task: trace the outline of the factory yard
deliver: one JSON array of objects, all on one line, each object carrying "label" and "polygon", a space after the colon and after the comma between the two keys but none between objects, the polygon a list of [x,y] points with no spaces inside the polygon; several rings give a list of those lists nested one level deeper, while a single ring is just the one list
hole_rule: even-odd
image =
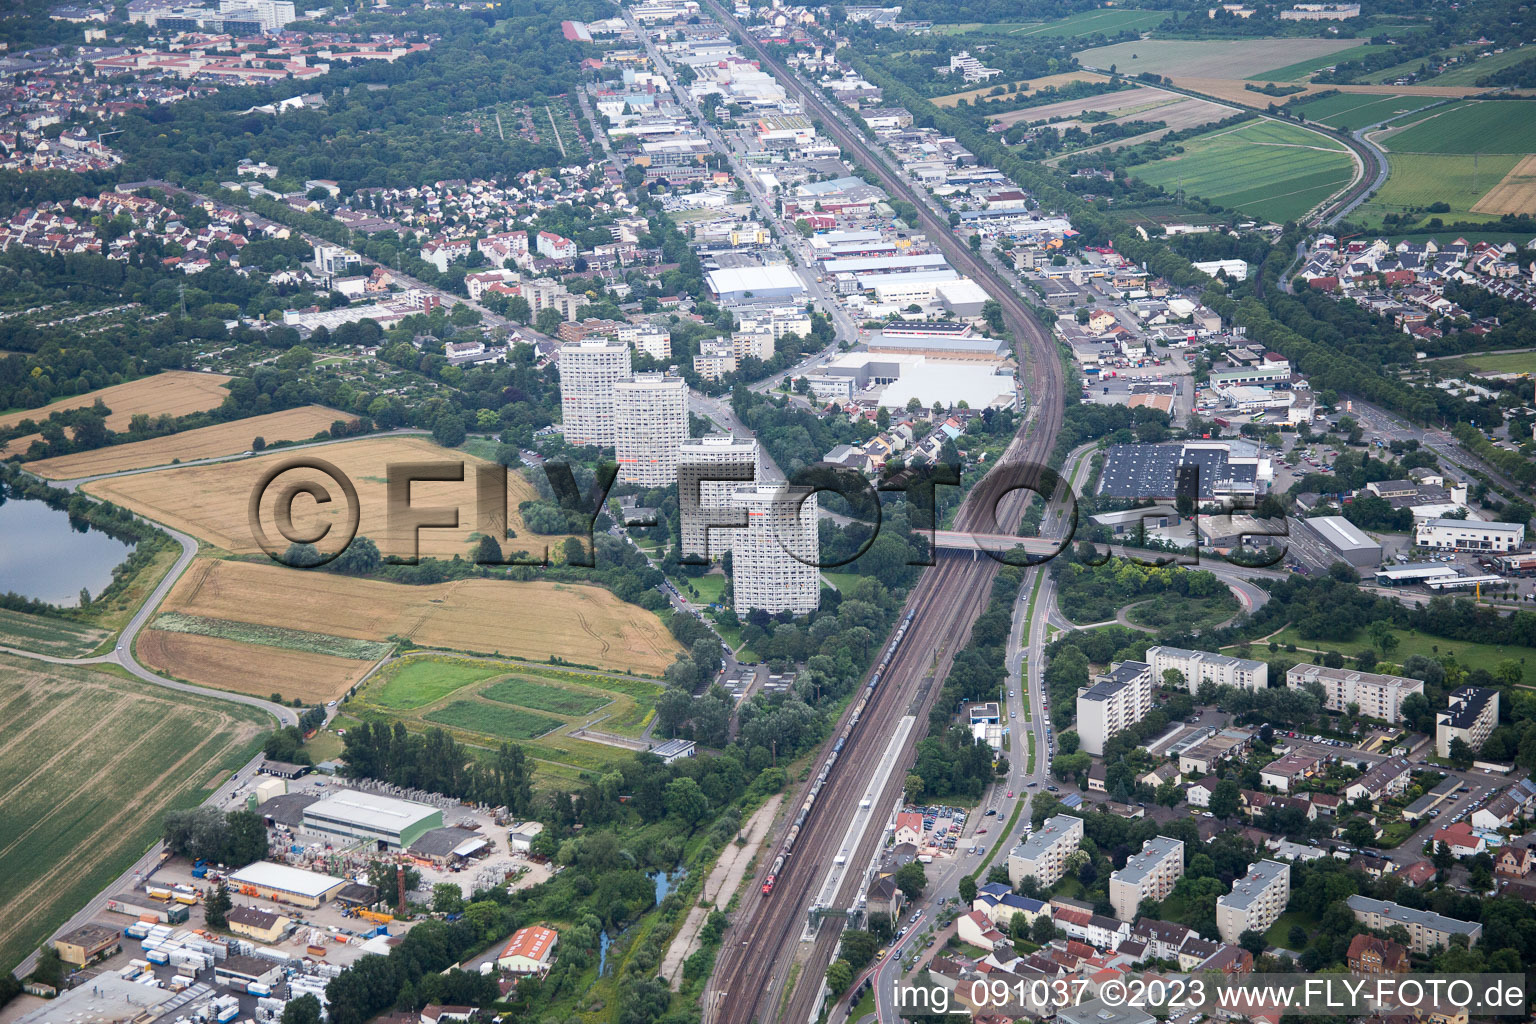
[{"label": "factory yard", "polygon": [[[390,464],[426,463],[463,467],[463,481],[415,483],[411,489],[411,505],[417,509],[446,507],[457,508],[459,527],[420,530],[419,553],[422,557],[470,556],[481,532],[495,533],[499,524],[478,522],[475,474],[480,467],[494,465],[463,452],[447,450],[417,435],[365,438],[302,454],[323,459],[348,477],[357,491],[360,514],[359,534],[372,538],[384,556],[410,557],[418,553],[411,531],[397,522],[390,531],[386,487]],[[90,483],[83,489],[234,554],[254,554],[262,551],[247,516],[247,505],[263,474],[296,457],[277,452],[231,464],[179,467]],[[538,498],[534,486],[516,472],[507,474],[507,521],[515,537],[500,542],[507,556],[521,550],[541,559],[548,550],[558,552],[566,536],[530,534],[517,509],[520,503]],[[330,522],[340,537],[345,508],[336,483],[317,470],[295,470],[283,473],[277,480],[283,487],[303,481],[318,481],[334,499],[323,513],[307,498],[294,503],[294,523],[303,531]],[[262,522],[271,533],[279,487],[274,484],[262,505]]]},{"label": "factory yard", "polygon": [[279,442],[307,440],[326,430],[336,421],[352,419],[348,414],[322,406],[312,405],[191,430],[156,438],[31,462],[25,468],[39,476],[59,480],[122,472],[150,467],[237,454],[250,449],[255,438],[260,437],[269,445]]},{"label": "factory yard", "polygon": [[0,956],[14,963],[154,843],[164,811],[198,804],[209,786],[248,760],[268,720],[262,713],[200,696],[171,692],[108,671],[41,664],[0,654],[0,707],[11,726],[0,744],[0,777],[8,780],[0,801]]},{"label": "factory yard", "polygon": [[[226,384],[232,378],[220,374],[167,371],[159,374],[90,392],[35,409],[0,415],[0,430],[10,429],[28,418],[40,422],[53,413],[90,407],[99,399],[111,411],[105,421],[108,428],[115,431],[126,431],[133,416],[139,414],[155,417],[162,415],[178,416],[216,409],[228,395]],[[33,442],[41,439],[41,434],[29,434],[0,445],[0,458],[25,452]]]},{"label": "factory yard", "polygon": [[[382,643],[399,636],[423,647],[499,655],[546,663],[553,655],[570,664],[661,675],[681,648],[655,614],[625,602],[603,588],[576,584],[470,579],[416,586],[291,569],[277,565],[204,559],[197,560],[168,595],[163,610],[230,622]],[[221,688],[239,689],[240,680],[228,679]]]}]

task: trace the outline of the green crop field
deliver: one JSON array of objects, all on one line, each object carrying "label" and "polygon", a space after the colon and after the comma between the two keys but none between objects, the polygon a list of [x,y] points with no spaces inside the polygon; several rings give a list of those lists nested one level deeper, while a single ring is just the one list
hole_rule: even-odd
[{"label": "green crop field", "polygon": [[1439,75],[1422,80],[1422,84],[1438,86],[1472,86],[1481,78],[1536,56],[1536,47],[1511,48],[1502,53],[1493,54],[1454,66]]},{"label": "green crop field", "polygon": [[1450,206],[1450,213],[1436,214],[1446,222],[1462,220],[1498,220],[1498,214],[1473,214],[1470,209],[1522,159],[1519,155],[1499,154],[1483,156],[1392,152],[1388,154],[1389,177],[1380,190],[1354,213],[1362,223],[1378,223],[1384,214],[1425,208],[1433,203],[1444,202]]},{"label": "green crop field", "polygon": [[1291,109],[1307,119],[1338,129],[1356,129],[1387,120],[1405,113],[1418,110],[1437,102],[1434,98],[1402,96],[1384,96],[1341,93],[1299,104]]},{"label": "green crop field", "polygon": [[1127,30],[1140,31],[1157,27],[1172,16],[1170,12],[1127,9],[1104,8],[1085,12],[1047,23],[1016,28],[1010,34],[1023,36],[1082,37],[1100,33],[1107,35]]},{"label": "green crop field", "polygon": [[514,678],[497,682],[480,692],[487,699],[540,711],[546,711],[567,716],[583,716],[612,702],[611,698],[602,695],[588,694],[525,679]]},{"label": "green crop field", "polygon": [[391,644],[256,624],[171,612],[160,614],[153,622],[151,627],[163,631],[206,636],[263,646],[300,651],[356,660],[375,661],[385,657],[394,648]]},{"label": "green crop field", "polygon": [[1464,356],[1463,360],[1475,369],[1487,373],[1517,373],[1536,374],[1536,349],[1518,352]]},{"label": "green crop field", "polygon": [[562,723],[558,720],[507,706],[480,701],[461,700],[456,701],[426,715],[427,720],[454,728],[508,740],[534,739],[559,728]]},{"label": "green crop field", "polygon": [[504,674],[506,666],[493,663],[472,662],[444,657],[431,656],[414,658],[392,664],[384,671],[382,680],[367,687],[367,703],[394,710],[409,710],[427,706],[464,686]]},{"label": "green crop field", "polygon": [[1468,154],[1481,153],[1526,154],[1536,152],[1536,101],[1469,101],[1438,108],[1421,119],[1410,117],[1399,121],[1418,121],[1412,125],[1377,138],[1392,153]]},{"label": "green crop field", "polygon": [[[197,694],[176,692],[136,680],[123,673],[94,668],[51,665],[0,654],[0,719],[7,723],[0,741],[0,818],[0,968],[9,970],[75,911],[136,861],[156,841],[166,810],[195,806],[206,797],[209,785],[249,760],[273,721],[259,711]],[[109,914],[120,926],[129,920]]]},{"label": "green crop field", "polygon": [[1226,128],[1185,141],[1182,154],[1130,168],[1132,176],[1172,192],[1182,191],[1277,223],[1297,218],[1349,183],[1354,175],[1354,160],[1339,143],[1297,126],[1270,120],[1254,120],[1234,128]]},{"label": "green crop field", "polygon": [[67,619],[46,615],[36,615],[0,609],[0,645],[61,657],[81,656],[91,652],[111,635],[108,631],[87,626]]},{"label": "green crop field", "polygon": [[1272,81],[1279,83],[1303,81],[1319,70],[1385,50],[1390,49],[1391,45],[1381,44],[1364,44],[1333,53],[1316,56],[1260,74],[1250,75],[1248,80],[1258,82]]}]

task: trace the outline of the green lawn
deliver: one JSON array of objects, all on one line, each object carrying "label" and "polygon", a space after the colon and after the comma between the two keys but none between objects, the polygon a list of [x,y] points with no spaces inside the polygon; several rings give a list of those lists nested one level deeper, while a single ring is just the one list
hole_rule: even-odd
[{"label": "green lawn", "polygon": [[1268,120],[1253,120],[1234,128],[1220,129],[1181,143],[1184,153],[1130,168],[1132,176],[1175,193],[1180,190],[1276,223],[1296,219],[1350,182],[1354,175],[1354,161],[1340,143],[1294,125]]},{"label": "green lawn", "polygon": [[525,679],[513,678],[493,684],[482,691],[482,695],[490,700],[573,717],[587,714],[610,703],[611,699],[602,695],[588,694]]},{"label": "green lawn", "polygon": [[1499,215],[1474,213],[1472,209],[1523,157],[1513,154],[1484,155],[1409,153],[1392,151],[1388,154],[1389,178],[1356,214],[1361,221],[1376,224],[1384,214],[1423,210],[1434,203],[1443,202],[1450,206],[1450,212],[1435,214],[1447,223],[1464,220],[1497,221]]},{"label": "green lawn", "polygon": [[1462,358],[1475,369],[1489,373],[1525,373],[1536,374],[1536,348],[1527,351],[1480,355],[1469,355]]},{"label": "green lawn", "polygon": [[851,587],[864,577],[859,574],[842,572],[822,571],[821,576],[825,584],[829,584],[841,592]]},{"label": "green lawn", "polygon": [[1240,604],[1229,590],[1209,597],[1198,598],[1172,594],[1134,605],[1126,614],[1131,622],[1156,629],[1177,626],[1196,631],[1203,631],[1231,618],[1240,611]]},{"label": "green lawn", "polygon": [[1465,101],[1438,108],[1412,125],[1383,136],[1377,140],[1394,153],[1470,154],[1481,153],[1527,154],[1536,152],[1536,101]]},{"label": "green lawn", "polygon": [[393,710],[408,710],[426,706],[467,685],[487,679],[506,672],[505,666],[477,663],[430,655],[391,665],[384,670],[383,685],[369,685],[367,697],[370,704]]},{"label": "green lawn", "polygon": [[463,730],[510,740],[531,739],[545,734],[559,728],[562,723],[558,720],[520,710],[515,708],[478,701],[456,701],[425,716],[427,720]]},{"label": "green lawn", "polygon": [[1108,35],[1127,30],[1139,31],[1156,27],[1175,15],[1167,11],[1157,11],[1122,8],[1100,8],[1042,24],[1013,29],[1009,34],[1022,36],[1081,37],[1101,33]]},{"label": "green lawn", "polygon": [[1291,109],[1307,119],[1338,129],[1356,129],[1424,108],[1436,102],[1434,98],[1340,93],[1335,95],[1299,104]]},{"label": "green lawn", "polygon": [[[1526,682],[1536,682],[1536,649],[1513,646],[1508,647],[1457,641],[1395,629],[1399,644],[1384,661],[1398,665],[1416,653],[1433,659],[1453,652],[1459,665],[1469,670],[1481,668],[1493,671],[1500,661],[1510,658],[1527,661]],[[1297,635],[1294,627],[1288,627],[1272,638],[1283,649],[1288,642],[1300,648],[1339,652],[1348,658],[1372,644],[1363,630],[1353,639],[1343,642],[1304,640]],[[1254,644],[1254,657],[1265,657],[1267,652],[1264,644]],[[1311,660],[1301,657],[1298,650],[1298,660]]]},{"label": "green lawn", "polygon": [[39,614],[30,614],[0,609],[0,645],[61,657],[81,656],[88,654],[110,636],[110,632],[58,617]]},{"label": "green lawn", "polygon": [[724,574],[708,574],[700,577],[676,577],[674,582],[678,589],[692,600],[707,604],[719,603],[728,582]]},{"label": "green lawn", "polygon": [[1309,914],[1297,911],[1285,911],[1266,933],[1266,940],[1272,945],[1281,947],[1297,953],[1302,951],[1289,941],[1289,930],[1296,925],[1302,926],[1310,936],[1317,933],[1319,922]]},{"label": "green lawn", "polygon": [[1320,55],[1260,74],[1249,76],[1249,81],[1283,83],[1303,81],[1319,70],[1385,50],[1390,49],[1390,45],[1380,44],[1364,44],[1333,53]]}]

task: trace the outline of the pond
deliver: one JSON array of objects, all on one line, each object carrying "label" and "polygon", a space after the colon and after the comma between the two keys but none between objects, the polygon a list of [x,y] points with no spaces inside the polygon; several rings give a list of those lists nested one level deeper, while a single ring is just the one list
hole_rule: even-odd
[{"label": "pond", "polygon": [[77,607],[82,588],[97,596],[112,582],[112,570],[126,559],[134,547],[80,522],[72,521],[67,513],[38,500],[9,498],[0,502],[0,593],[9,592],[62,607]]}]

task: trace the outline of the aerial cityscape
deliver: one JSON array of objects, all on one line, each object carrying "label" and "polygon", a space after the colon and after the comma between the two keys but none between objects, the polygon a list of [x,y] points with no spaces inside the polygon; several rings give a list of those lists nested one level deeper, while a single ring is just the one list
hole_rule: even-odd
[{"label": "aerial cityscape", "polygon": [[894,7],[739,0],[11,0],[0,22],[0,1024],[1225,1024],[1439,1024],[1536,1016],[1536,396],[1536,10],[1521,0],[1179,3],[1167,0],[910,0]]}]

